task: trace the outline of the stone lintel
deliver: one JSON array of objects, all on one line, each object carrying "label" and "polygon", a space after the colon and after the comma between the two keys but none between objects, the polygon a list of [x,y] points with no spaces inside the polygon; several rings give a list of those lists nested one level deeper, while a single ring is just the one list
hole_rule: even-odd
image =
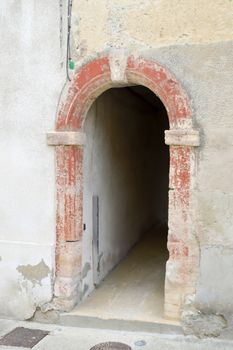
[{"label": "stone lintel", "polygon": [[85,133],[81,132],[67,131],[54,131],[50,132],[47,132],[46,136],[47,138],[47,144],[51,146],[68,145],[74,145],[81,146],[85,145],[86,136]]},{"label": "stone lintel", "polygon": [[200,144],[200,140],[199,131],[190,129],[175,129],[171,130],[165,130],[165,145],[182,146],[199,146]]}]

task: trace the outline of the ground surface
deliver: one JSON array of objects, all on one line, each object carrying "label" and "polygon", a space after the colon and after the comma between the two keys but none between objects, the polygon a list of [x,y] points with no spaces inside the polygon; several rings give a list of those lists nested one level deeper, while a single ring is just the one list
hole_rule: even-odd
[{"label": "ground surface", "polygon": [[[33,349],[38,350],[89,350],[97,344],[105,342],[119,342],[127,344],[134,350],[232,350],[233,346],[232,333],[233,328],[220,338],[199,339],[193,336],[185,337],[180,326],[163,320],[163,292],[165,263],[167,258],[167,253],[163,241],[160,237],[152,238],[148,236],[139,244],[134,247],[128,256],[108,277],[89,299],[72,312],[60,314],[60,317],[51,318],[44,316],[47,322],[56,322],[60,324],[49,324],[33,322],[26,322],[7,320],[0,320],[0,338],[17,327],[23,327],[31,329],[37,329],[49,332]],[[0,346],[1,350],[26,350],[26,348],[20,347]]]},{"label": "ground surface", "polygon": [[[132,350],[176,350],[174,349],[181,350],[228,350],[233,349],[233,342],[214,339],[199,340],[193,337],[185,337],[181,335],[169,335],[154,333],[117,331],[71,327],[64,327],[56,325],[52,325],[27,322],[20,322],[4,320],[0,320],[0,336],[2,336],[18,326],[49,331],[49,335],[39,342],[33,349],[38,350],[88,350],[93,346],[101,342],[114,341],[122,342],[132,347]],[[11,347],[0,346],[0,349],[13,350],[24,350],[25,348]],[[147,343],[143,346],[138,346],[143,343]]]},{"label": "ground surface", "polygon": [[115,268],[92,294],[92,295],[74,310],[69,315],[95,317],[105,319],[132,320],[136,321],[166,323],[163,317],[164,293],[165,263],[168,258],[168,253],[166,249],[166,232],[160,236],[156,232],[152,232],[144,237],[130,252],[128,256]]}]

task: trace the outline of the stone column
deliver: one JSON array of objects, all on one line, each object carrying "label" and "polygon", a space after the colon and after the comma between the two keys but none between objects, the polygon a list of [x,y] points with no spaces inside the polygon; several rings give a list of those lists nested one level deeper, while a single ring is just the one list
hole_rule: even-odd
[{"label": "stone column", "polygon": [[167,246],[169,251],[169,259],[166,265],[165,290],[165,308],[164,313],[167,318],[179,319],[182,312],[182,306],[187,296],[194,293],[195,286],[196,272],[198,257],[198,251],[192,232],[193,227],[191,217],[192,208],[191,197],[191,191],[195,181],[195,147],[199,145],[199,131],[191,130],[178,129],[165,131],[165,143],[170,146],[170,165],[169,188],[169,216],[168,225],[169,229]]},{"label": "stone column", "polygon": [[51,132],[47,134],[47,144],[55,146],[56,158],[56,253],[56,269],[54,291],[54,302],[59,309],[66,311],[72,309],[75,304],[80,300],[81,288],[80,282],[81,278],[82,251],[83,213],[83,148],[85,141],[85,135],[80,132]]}]

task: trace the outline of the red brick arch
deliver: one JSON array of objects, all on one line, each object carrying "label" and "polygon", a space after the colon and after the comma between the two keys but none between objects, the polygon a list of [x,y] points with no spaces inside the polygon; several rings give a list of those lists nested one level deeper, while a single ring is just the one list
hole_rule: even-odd
[{"label": "red brick arch", "polygon": [[[56,175],[57,197],[56,232],[57,241],[56,262],[55,300],[59,303],[61,308],[67,309],[72,306],[78,301],[80,292],[81,257],[82,251],[81,247],[83,226],[83,146],[63,144],[56,147]],[[190,252],[190,248],[193,244],[189,223],[190,211],[190,198],[193,162],[195,152],[188,142],[185,146],[181,141],[181,145],[170,145],[169,231],[168,240],[169,258],[166,269],[165,304],[165,314],[169,317],[178,318],[186,295],[192,293],[194,270],[193,266],[194,254]],[[176,78],[162,65],[154,61],[130,56],[127,60],[124,71],[124,80],[121,85],[142,85],[153,91],[163,102],[168,114],[170,130],[192,130],[192,115],[187,96]],[[75,75],[67,94],[65,102],[61,107],[57,119],[56,132],[82,131],[86,114],[93,101],[104,91],[120,84],[112,79],[110,58],[106,56],[91,61],[79,69]]]}]

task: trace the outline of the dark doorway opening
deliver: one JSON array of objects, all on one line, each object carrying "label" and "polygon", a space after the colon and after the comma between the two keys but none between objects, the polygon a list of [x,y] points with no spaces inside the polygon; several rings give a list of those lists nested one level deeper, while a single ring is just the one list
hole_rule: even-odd
[{"label": "dark doorway opening", "polygon": [[169,129],[167,113],[163,104],[150,90],[142,86],[132,86],[123,88],[113,88],[102,94],[94,103],[89,111],[85,124],[85,130],[87,138],[84,154],[84,217],[85,229],[83,239],[83,264],[82,287],[83,301],[75,311],[78,315],[118,319],[127,319],[147,321],[159,321],[163,316],[165,267],[168,256],[167,247],[169,160],[169,149],[164,142],[164,130]]}]

